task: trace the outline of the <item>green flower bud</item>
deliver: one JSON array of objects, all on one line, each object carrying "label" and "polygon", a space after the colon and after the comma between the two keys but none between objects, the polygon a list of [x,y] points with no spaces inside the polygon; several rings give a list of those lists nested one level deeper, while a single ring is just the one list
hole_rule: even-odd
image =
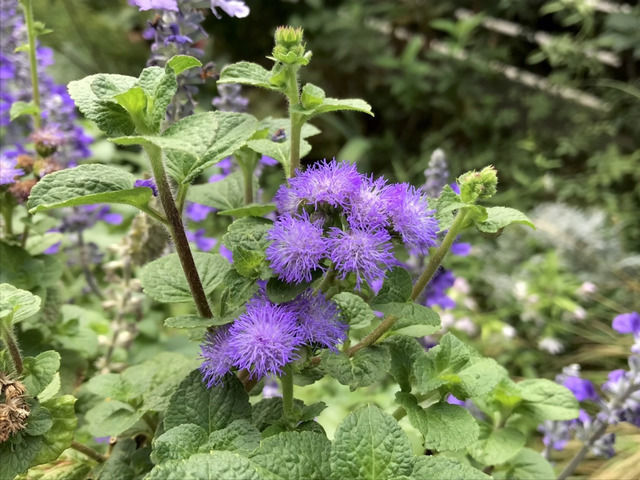
[{"label": "green flower bud", "polygon": [[294,64],[305,65],[309,63],[311,52],[305,52],[305,45],[303,41],[303,29],[299,27],[295,28],[286,26],[288,27],[277,27],[275,34],[275,45],[272,52],[272,57],[285,64],[294,65]]},{"label": "green flower bud", "polygon": [[496,169],[492,166],[487,166],[479,172],[474,170],[466,173],[460,176],[457,181],[460,186],[461,196],[462,200],[467,203],[472,203],[479,199],[484,199],[492,197],[497,191],[497,184],[498,182]]},{"label": "green flower bud", "polygon": [[276,29],[275,34],[275,41],[276,45],[279,45],[288,49],[299,45],[303,45],[302,41],[303,39],[303,30],[300,26],[296,28],[288,26],[281,26]]}]

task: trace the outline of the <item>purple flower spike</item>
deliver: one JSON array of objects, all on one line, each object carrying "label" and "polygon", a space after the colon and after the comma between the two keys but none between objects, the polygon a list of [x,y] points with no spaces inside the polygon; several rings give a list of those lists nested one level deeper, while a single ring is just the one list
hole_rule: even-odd
[{"label": "purple flower spike", "polygon": [[437,221],[433,216],[433,211],[429,209],[426,197],[422,195],[411,185],[404,183],[391,185],[388,189],[386,194],[393,228],[400,236],[410,251],[416,254],[427,254],[429,248],[435,246],[438,227]]},{"label": "purple flower spike", "polygon": [[571,391],[579,402],[587,400],[597,401],[599,397],[592,382],[588,380],[573,376],[570,376],[564,379],[563,385]]},{"label": "purple flower spike", "polygon": [[162,10],[166,10],[178,12],[179,11],[177,3],[177,0],[133,0],[133,5],[137,6],[140,11],[144,11],[153,9]]},{"label": "purple flower spike", "polygon": [[368,230],[356,228],[346,232],[334,227],[330,231],[330,236],[328,243],[329,257],[333,262],[337,271],[342,272],[342,278],[352,271],[356,274],[356,288],[359,289],[363,277],[370,285],[384,278],[386,271],[398,263],[393,254],[389,235],[384,229]]},{"label": "purple flower spike", "polygon": [[304,343],[318,344],[331,350],[337,352],[337,345],[346,340],[346,333],[348,326],[338,321],[338,309],[336,304],[326,299],[324,295],[320,293],[314,295],[310,289],[292,301],[289,305],[296,313]]},{"label": "purple flower spike", "polygon": [[200,367],[203,378],[209,388],[220,383],[220,381],[232,367],[231,361],[228,355],[229,343],[229,325],[224,325],[217,330],[214,334],[208,333],[201,347],[201,355],[203,362]]},{"label": "purple flower spike", "polygon": [[629,334],[640,335],[640,314],[634,311],[629,313],[621,314],[615,317],[612,324],[613,329],[620,333],[625,334]]},{"label": "purple flower spike", "polygon": [[306,170],[290,180],[291,187],[298,197],[305,199],[311,204],[326,203],[334,207],[346,206],[348,202],[359,190],[363,181],[363,177],[357,170],[355,164],[334,161],[329,162],[325,161],[316,163]]},{"label": "purple flower spike", "polygon": [[217,12],[216,8],[220,8],[222,10],[228,15],[232,17],[240,18],[244,18],[248,16],[250,12],[249,8],[244,1],[238,0],[211,0],[211,9],[214,14],[217,18],[220,18],[220,14]]},{"label": "purple flower spike", "polygon": [[283,366],[298,357],[294,351],[303,341],[300,330],[296,322],[295,313],[286,307],[272,304],[267,301],[257,301],[248,303],[246,312],[239,317],[232,325],[229,330],[229,336],[228,351],[232,364],[238,368],[249,370],[251,378],[260,378],[268,374],[280,374]]},{"label": "purple flower spike", "polygon": [[312,272],[320,267],[320,262],[326,253],[326,240],[323,236],[322,220],[311,221],[306,213],[301,216],[284,215],[278,218],[268,234],[268,238],[273,241],[266,251],[266,256],[270,263],[271,267],[281,280],[291,283],[309,282],[312,278]]},{"label": "purple flower spike", "polygon": [[152,179],[139,179],[134,182],[134,187],[146,187],[151,189],[153,194],[153,196],[158,196],[158,192],[157,187],[154,180]]}]

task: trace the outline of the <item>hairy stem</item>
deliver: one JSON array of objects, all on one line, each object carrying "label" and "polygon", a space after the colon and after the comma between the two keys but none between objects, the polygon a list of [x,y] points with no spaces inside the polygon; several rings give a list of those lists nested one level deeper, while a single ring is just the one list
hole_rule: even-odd
[{"label": "hairy stem", "polygon": [[6,204],[1,207],[4,224],[5,233],[7,237],[13,235],[13,208],[10,204]]},{"label": "hairy stem", "polygon": [[348,356],[352,356],[360,350],[375,343],[381,336],[389,330],[398,319],[398,318],[392,315],[388,315],[390,316],[385,317],[381,323],[370,333],[360,342],[352,347],[347,351]]},{"label": "hairy stem", "polygon": [[303,123],[299,114],[290,113],[291,117],[290,160],[288,177],[291,178],[295,176],[296,170],[300,168],[300,151],[301,131]]},{"label": "hairy stem", "polygon": [[19,347],[12,330],[13,330],[11,326],[0,324],[0,330],[1,337],[6,346],[14,365],[17,374],[21,375],[23,371],[23,362]]},{"label": "hairy stem", "polygon": [[145,148],[149,157],[159,196],[169,224],[169,230],[179,258],[199,315],[205,318],[213,318],[212,312],[208,303],[189,245],[179,211],[176,206],[167,178],[162,159],[162,151],[156,146],[146,146]]},{"label": "hairy stem", "polygon": [[104,463],[108,458],[93,449],[76,441],[72,441],[71,446],[73,449],[100,463]]},{"label": "hairy stem", "polygon": [[185,184],[180,184],[178,187],[176,203],[177,203],[177,209],[181,216],[183,212],[186,200],[187,193],[189,185]]},{"label": "hairy stem", "polygon": [[243,166],[242,170],[244,187],[244,204],[248,205],[254,202],[253,190],[253,170]]},{"label": "hairy stem", "polygon": [[38,75],[37,68],[36,45],[36,34],[33,13],[32,0],[23,0],[22,4],[23,6],[28,37],[29,53],[30,69],[32,89],[33,103],[37,108],[38,110],[33,116],[35,129],[39,129],[41,125],[40,102],[40,97]]},{"label": "hairy stem", "polygon": [[142,206],[144,207],[139,207],[141,211],[142,211],[159,222],[167,226],[168,222],[166,218],[159,212],[153,208],[149,206]]},{"label": "hairy stem", "polygon": [[280,379],[282,388],[283,400],[283,416],[285,419],[289,419],[293,417],[293,373],[291,365],[288,364],[283,367],[283,373]]}]

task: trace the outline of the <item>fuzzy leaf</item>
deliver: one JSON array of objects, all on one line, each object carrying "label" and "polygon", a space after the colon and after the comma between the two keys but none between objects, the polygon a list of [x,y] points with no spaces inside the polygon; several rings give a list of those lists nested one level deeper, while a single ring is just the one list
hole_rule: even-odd
[{"label": "fuzzy leaf", "polygon": [[186,423],[174,427],[166,431],[159,436],[153,439],[152,445],[153,449],[151,455],[151,459],[156,465],[169,460],[175,460],[186,459],[197,452],[201,445],[207,441],[208,434],[202,427],[190,423]]},{"label": "fuzzy leaf", "polygon": [[24,357],[24,377],[23,382],[30,397],[35,397],[50,384],[60,367],[60,356],[56,351],[50,350],[41,353],[35,357]]},{"label": "fuzzy leaf", "polygon": [[357,410],[346,417],[337,429],[331,451],[331,479],[336,480],[395,480],[401,477],[411,475],[413,467],[413,457],[408,438],[394,419],[375,406],[368,405]]},{"label": "fuzzy leaf", "polygon": [[[249,140],[247,143],[247,147],[260,154],[268,156],[278,161],[287,172],[289,167],[290,150],[291,146],[289,137],[285,140],[280,142],[276,142],[270,139],[259,139]],[[307,141],[301,138],[300,143],[300,158],[303,158],[310,153],[312,147]]]},{"label": "fuzzy leaf", "polygon": [[495,430],[489,425],[483,424],[481,430],[480,439],[468,451],[475,460],[486,465],[499,465],[504,463],[514,456],[525,446],[526,438],[522,433],[514,428],[509,427],[505,427]]},{"label": "fuzzy leaf", "polygon": [[286,432],[266,438],[262,443],[259,449],[249,457],[262,477],[266,480],[327,480],[331,475],[329,460],[331,444],[327,438],[321,434],[310,432]]},{"label": "fuzzy leaf", "polygon": [[[411,477],[412,480],[424,480],[428,479],[439,480],[489,480],[493,478],[467,464],[462,463],[454,459],[441,456],[421,456],[416,458],[413,473]],[[550,479],[554,476],[542,477],[528,477],[531,478],[546,478]]]},{"label": "fuzzy leaf", "polygon": [[509,469],[506,474],[506,478],[517,480],[542,479],[550,479],[556,477],[553,467],[540,453],[528,448],[522,448],[516,456],[509,461]]},{"label": "fuzzy leaf", "polygon": [[391,374],[404,392],[410,392],[412,383],[415,381],[413,374],[413,365],[417,358],[421,357],[426,354],[424,348],[415,338],[403,335],[394,335],[385,339],[380,345],[389,350],[391,359],[390,370]]},{"label": "fuzzy leaf", "polygon": [[234,420],[242,418],[250,418],[251,412],[247,394],[238,379],[234,376],[226,376],[223,384],[207,389],[199,370],[193,370],[181,383],[170,400],[164,419],[164,426],[166,430],[185,423],[193,423],[203,428],[207,433],[224,428]]},{"label": "fuzzy leaf", "polygon": [[178,75],[185,71],[189,69],[199,67],[203,64],[196,58],[192,56],[186,55],[176,55],[167,60],[167,66],[171,68],[174,71],[175,75]]},{"label": "fuzzy leaf", "polygon": [[222,450],[237,451],[249,453],[259,448],[261,436],[259,430],[251,423],[245,419],[239,419],[233,421],[225,428],[211,432],[207,440],[200,448],[199,452],[209,452],[215,450]]},{"label": "fuzzy leaf", "polygon": [[2,283],[0,286],[0,320],[10,318],[11,323],[15,324],[32,316],[40,310],[41,298],[26,290],[19,289],[8,283]]},{"label": "fuzzy leaf", "polygon": [[40,115],[40,109],[32,102],[15,101],[11,105],[9,114],[10,116],[10,121],[13,121],[17,118],[24,115]]},{"label": "fuzzy leaf", "polygon": [[269,268],[266,259],[265,250],[270,242],[266,237],[267,232],[272,228],[272,221],[263,218],[255,217],[244,217],[235,221],[228,227],[227,232],[223,237],[223,243],[232,250],[234,267],[238,273],[246,277],[253,278],[263,278],[269,275]]},{"label": "fuzzy leaf", "polygon": [[48,431],[53,425],[53,419],[49,410],[44,407],[36,400],[32,400],[31,410],[27,419],[27,424],[24,431],[27,435],[36,436],[42,435]]},{"label": "fuzzy leaf", "polygon": [[270,83],[271,73],[259,65],[251,62],[242,61],[224,67],[220,74],[219,83],[234,83],[248,85],[279,91],[279,88]]},{"label": "fuzzy leaf", "polygon": [[396,395],[396,399],[401,406],[405,408],[410,422],[423,435],[425,448],[438,451],[451,451],[462,450],[473,444],[478,437],[479,429],[477,423],[468,410],[456,405],[451,405],[445,402],[440,402],[425,408],[421,407],[413,395],[399,391]]},{"label": "fuzzy leaf", "polygon": [[547,379],[530,379],[517,383],[517,386],[522,396],[522,401],[514,411],[533,418],[541,422],[545,420],[570,420],[578,417],[579,409],[579,405],[574,395],[565,387]]},{"label": "fuzzy leaf", "polygon": [[237,218],[249,216],[261,217],[267,214],[276,210],[276,206],[272,203],[268,204],[259,204],[254,203],[246,205],[235,208],[219,211],[217,215],[232,216]]},{"label": "fuzzy leaf", "polygon": [[440,330],[441,327],[439,315],[432,309],[413,302],[409,303],[394,302],[385,304],[376,304],[375,308],[387,315],[392,315],[398,318],[392,327],[391,331],[401,334],[417,337],[421,337],[432,334]]},{"label": "fuzzy leaf", "polygon": [[514,223],[526,225],[535,229],[534,225],[526,215],[518,210],[506,207],[490,207],[486,209],[488,217],[480,223],[476,222],[476,226],[481,232],[490,233],[495,233],[507,226]]},{"label": "fuzzy leaf", "polygon": [[[171,254],[152,261],[141,270],[140,277],[144,292],[157,301],[167,303],[192,301],[192,295],[177,254]],[[192,252],[205,293],[209,294],[219,285],[230,267],[229,263],[222,255],[200,252]]]},{"label": "fuzzy leaf", "polygon": [[331,298],[338,306],[340,310],[340,317],[341,321],[347,324],[352,328],[364,328],[369,326],[376,317],[371,307],[359,296],[348,292],[342,292],[335,295]]},{"label": "fuzzy leaf", "polygon": [[118,168],[99,164],[88,164],[51,173],[42,178],[32,189],[27,205],[31,214],[55,208],[102,203],[114,203],[127,204],[138,207],[146,205],[149,201],[152,195],[151,189],[143,187],[134,187],[136,178],[131,174]]},{"label": "fuzzy leaf", "polygon": [[322,88],[310,83],[306,83],[302,89],[301,96],[301,103],[305,109],[311,109],[318,106],[322,104],[326,96],[325,92]]},{"label": "fuzzy leaf", "polygon": [[37,436],[33,437],[25,434],[18,443],[13,439],[0,443],[0,478],[10,480],[27,470],[42,447],[45,439],[41,436]]},{"label": "fuzzy leaf", "polygon": [[372,301],[374,309],[377,304],[385,304],[395,302],[405,302],[409,300],[412,289],[412,282],[410,274],[406,270],[399,267],[394,267],[386,276],[382,286],[378,294]]},{"label": "fuzzy leaf", "polygon": [[190,188],[187,194],[187,200],[193,202],[209,206],[221,210],[228,210],[240,208],[244,205],[244,194],[243,177],[241,171],[236,171],[227,176],[223,179],[213,183],[195,185]]},{"label": "fuzzy leaf", "polygon": [[272,302],[277,303],[281,303],[291,301],[310,287],[310,283],[291,284],[283,281],[274,276],[267,282],[266,291],[267,295]]},{"label": "fuzzy leaf", "polygon": [[327,373],[344,385],[349,385],[351,392],[360,387],[371,385],[385,377],[389,370],[390,360],[389,352],[384,348],[377,346],[370,346],[359,351],[350,357],[343,353],[323,352],[322,356],[323,360],[320,367]]},{"label": "fuzzy leaf", "polygon": [[71,395],[65,395],[44,402],[43,406],[50,412],[53,423],[52,427],[43,436],[43,443],[42,447],[34,461],[35,465],[49,462],[54,460],[66,449],[70,446],[75,434],[77,423],[74,407],[76,398]]},{"label": "fuzzy leaf", "polygon": [[198,479],[219,480],[262,480],[248,459],[238,454],[225,451],[217,451],[210,454],[196,454],[185,460],[170,460],[154,467],[152,471],[144,478],[148,480],[159,480],[176,479],[193,480]]}]

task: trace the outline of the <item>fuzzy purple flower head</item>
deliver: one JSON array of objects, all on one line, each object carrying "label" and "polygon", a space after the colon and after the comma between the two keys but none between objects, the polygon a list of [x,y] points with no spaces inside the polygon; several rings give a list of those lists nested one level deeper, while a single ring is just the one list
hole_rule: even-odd
[{"label": "fuzzy purple flower head", "polygon": [[325,161],[316,163],[290,180],[292,192],[296,197],[316,206],[320,203],[326,203],[334,207],[346,206],[348,202],[359,189],[363,181],[363,177],[357,170],[355,164],[333,161],[329,162]]},{"label": "fuzzy purple flower head", "polygon": [[308,290],[287,305],[296,313],[302,337],[305,343],[316,344],[326,347],[337,353],[337,345],[343,342],[347,337],[346,333],[348,326],[338,321],[338,309],[336,304],[330,301],[321,293],[313,294],[312,290]]},{"label": "fuzzy purple flower head", "polygon": [[214,385],[219,384],[221,379],[227,374],[232,366],[231,360],[228,355],[229,329],[229,325],[223,325],[214,333],[208,333],[201,347],[201,356],[203,359],[200,369],[207,387],[210,388]]},{"label": "fuzzy purple flower head", "polygon": [[348,208],[347,214],[350,225],[364,227],[386,227],[389,222],[388,220],[389,206],[384,194],[387,187],[386,182],[384,178],[372,179],[374,178],[364,178],[359,189],[356,190]]},{"label": "fuzzy purple flower head", "polygon": [[321,267],[320,262],[325,255],[327,249],[326,240],[323,236],[322,220],[311,221],[306,213],[300,216],[283,215],[278,218],[269,232],[268,237],[272,242],[266,251],[267,258],[280,279],[290,283],[311,282],[313,271]]}]

